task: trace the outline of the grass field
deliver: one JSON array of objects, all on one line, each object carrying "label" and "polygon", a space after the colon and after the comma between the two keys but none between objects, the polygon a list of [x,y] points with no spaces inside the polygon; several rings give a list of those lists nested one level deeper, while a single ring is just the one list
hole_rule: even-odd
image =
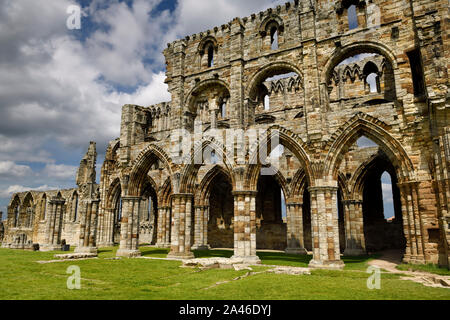
[{"label": "grass field", "polygon": [[[49,299],[76,300],[80,299],[133,300],[161,299],[166,300],[277,300],[350,299],[419,299],[446,300],[450,299],[450,289],[430,288],[408,281],[399,280],[399,275],[389,274],[381,274],[381,290],[369,290],[366,284],[369,276],[365,271],[370,257],[344,258],[346,265],[345,271],[328,271],[318,270],[312,271],[312,275],[296,276],[265,273],[250,275],[239,280],[234,279],[246,275],[248,271],[239,271],[214,269],[202,271],[198,269],[180,268],[181,263],[176,261],[137,259],[106,260],[114,257],[117,248],[102,248],[99,253],[99,259],[41,264],[35,262],[41,260],[52,260],[55,253],[17,251],[6,249],[0,249],[0,300]],[[261,252],[262,266],[253,268],[255,273],[269,269],[266,265],[285,265],[306,267],[311,257]],[[81,290],[68,290],[66,269],[72,265],[78,266],[81,271]],[[165,257],[169,250],[141,247],[142,254],[146,257]],[[227,251],[194,252],[197,257],[230,256],[233,252]],[[219,281],[224,283],[215,286]]]}]

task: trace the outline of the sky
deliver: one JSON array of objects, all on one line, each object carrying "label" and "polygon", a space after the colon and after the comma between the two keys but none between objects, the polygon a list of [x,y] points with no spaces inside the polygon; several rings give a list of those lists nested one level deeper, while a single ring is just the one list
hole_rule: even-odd
[{"label": "sky", "polygon": [[[100,170],[108,143],[120,136],[121,106],[125,104],[149,105],[171,100],[165,84],[165,64],[162,52],[168,43],[185,36],[207,30],[230,21],[235,17],[244,17],[287,2],[284,0],[119,0],[1,0],[0,5],[0,208],[5,219],[7,206],[12,193],[30,190],[42,190],[71,188],[75,187],[76,170],[91,141],[97,142],[97,176]],[[67,24],[72,12],[67,10],[72,5],[80,6],[82,14],[80,29],[68,29]]]}]

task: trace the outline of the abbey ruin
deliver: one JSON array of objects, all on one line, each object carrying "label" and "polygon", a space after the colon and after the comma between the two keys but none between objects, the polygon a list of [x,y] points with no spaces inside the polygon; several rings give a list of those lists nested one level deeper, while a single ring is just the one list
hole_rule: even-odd
[{"label": "abbey ruin", "polygon": [[[181,259],[193,257],[193,249],[234,248],[234,256],[257,264],[257,249],[283,250],[294,254],[312,253],[311,268],[343,268],[342,255],[362,255],[388,249],[402,250],[404,262],[449,265],[450,223],[450,40],[449,4],[447,0],[345,0],[341,1],[297,0],[285,4],[170,43],[164,51],[166,62],[166,82],[172,97],[172,101],[152,106],[123,105],[120,137],[110,143],[102,166],[100,184],[96,182],[96,145],[92,142],[79,168],[74,189],[43,192],[33,191],[12,195],[3,232],[2,247],[22,249],[60,250],[64,243],[77,247],[75,252],[96,252],[97,248],[119,244],[118,256],[133,257],[141,255],[138,246],[145,243],[171,249],[168,256]],[[386,171],[391,177],[395,217],[388,221],[384,213],[381,177]],[[377,144],[366,148],[358,144],[362,136]]]}]

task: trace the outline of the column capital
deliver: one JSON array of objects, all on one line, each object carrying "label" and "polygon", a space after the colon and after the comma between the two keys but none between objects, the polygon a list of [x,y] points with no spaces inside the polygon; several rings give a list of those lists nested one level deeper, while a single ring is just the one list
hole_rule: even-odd
[{"label": "column capital", "polygon": [[51,198],[49,201],[49,204],[65,204],[66,200],[62,198],[58,198],[54,197],[55,198]]},{"label": "column capital", "polygon": [[364,202],[361,200],[350,199],[348,200],[342,200],[342,203],[345,205],[357,204],[361,204]]},{"label": "column capital", "polygon": [[204,210],[209,208],[209,205],[194,205],[194,209],[202,209]]},{"label": "column capital", "polygon": [[320,192],[320,191],[324,192],[329,191],[333,192],[337,192],[339,188],[336,186],[312,186],[314,187],[309,187],[308,190],[310,192]]},{"label": "column capital", "polygon": [[286,205],[286,206],[290,207],[288,206],[303,206],[303,203],[297,202],[287,202]]},{"label": "column capital", "polygon": [[170,195],[170,199],[191,199],[195,196],[193,194],[185,193],[181,193],[177,194],[172,194]]},{"label": "column capital", "polygon": [[233,196],[256,196],[258,192],[259,191],[247,190],[241,190],[237,191],[234,191],[232,192]]},{"label": "column capital", "polygon": [[142,197],[134,196],[123,196],[122,199],[122,201],[131,201],[140,200],[138,201],[142,200]]}]

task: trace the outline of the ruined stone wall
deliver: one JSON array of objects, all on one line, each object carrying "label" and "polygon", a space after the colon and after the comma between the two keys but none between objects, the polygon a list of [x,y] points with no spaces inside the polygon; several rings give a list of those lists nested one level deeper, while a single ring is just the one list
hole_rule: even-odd
[{"label": "ruined stone wall", "polygon": [[[125,105],[122,109],[121,134],[119,139],[111,143],[101,173],[98,242],[111,244],[115,203],[119,195],[124,202],[120,255],[136,255],[141,233],[146,242],[156,236],[159,246],[171,246],[173,256],[188,257],[193,243],[200,247],[208,246],[208,232],[214,239],[230,239],[233,232],[235,256],[254,256],[257,244],[283,249],[282,238],[286,233],[288,248],[300,253],[304,247],[313,249],[313,266],[321,266],[336,263],[344,246],[348,255],[365,253],[363,201],[363,187],[373,168],[386,167],[395,179],[399,201],[395,208],[403,218],[406,263],[444,262],[448,260],[449,214],[449,98],[448,2],[423,0],[319,1],[295,1],[244,17],[238,18],[214,28],[170,43],[164,51],[167,66],[165,79],[173,100],[153,106]],[[227,129],[265,129],[279,132],[284,151],[275,165],[274,180],[284,195],[287,208],[286,223],[258,229],[257,199],[260,166],[249,163],[255,156],[253,151],[246,153],[244,164],[228,154],[234,150],[250,150],[250,141],[228,147],[211,137],[197,136],[191,146],[170,131],[177,129],[192,133],[201,125],[200,133],[215,128],[224,136]],[[216,175],[226,176],[232,191],[233,220],[226,225],[227,235],[210,228],[210,218],[216,215],[210,201]],[[157,201],[152,234],[141,230],[138,221],[144,212],[149,190],[156,194]],[[195,154],[207,153],[223,156],[224,162],[216,165],[191,163],[193,155],[180,159],[180,144]],[[363,135],[378,144],[378,149],[358,150],[354,144]],[[356,5],[358,27],[351,28],[347,15],[351,4]],[[341,222],[337,213],[338,192],[341,197]],[[279,43],[271,43],[276,32]],[[369,90],[375,80],[375,90]]]}]

